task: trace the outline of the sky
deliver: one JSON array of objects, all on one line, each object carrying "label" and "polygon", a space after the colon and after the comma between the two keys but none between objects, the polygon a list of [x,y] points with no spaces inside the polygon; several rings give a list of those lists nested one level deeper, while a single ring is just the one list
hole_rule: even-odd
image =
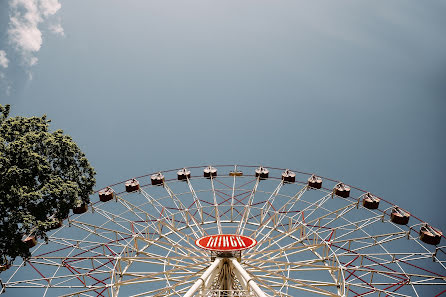
[{"label": "sky", "polygon": [[398,205],[434,226],[446,231],[445,209],[446,121],[446,1],[433,0],[426,2],[410,0],[376,1],[286,1],[246,0],[209,1],[75,0],[0,0],[0,104],[11,104],[11,115],[36,116],[47,114],[53,129],[62,129],[73,137],[97,171],[97,189],[133,177],[160,170],[196,165],[219,164],[240,164],[272,166],[312,172],[362,188]]}]

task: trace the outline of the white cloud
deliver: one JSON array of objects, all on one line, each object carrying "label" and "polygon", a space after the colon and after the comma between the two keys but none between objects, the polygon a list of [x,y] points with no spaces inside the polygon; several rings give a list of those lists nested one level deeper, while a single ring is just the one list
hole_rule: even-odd
[{"label": "white cloud", "polygon": [[49,30],[53,33],[57,35],[64,36],[64,30],[60,23],[55,23],[57,24],[53,24],[49,26]]},{"label": "white cloud", "polygon": [[47,16],[53,15],[61,8],[61,4],[57,1],[59,0],[40,0],[39,2],[39,6],[42,14],[44,17],[49,17]]},{"label": "white cloud", "polygon": [[[10,18],[8,32],[9,41],[14,48],[22,55],[24,64],[28,66],[31,66],[37,63],[38,59],[35,57],[35,53],[39,51],[42,45],[42,33],[39,28],[39,24],[45,21],[50,16],[55,14],[62,7],[58,0],[10,0]],[[56,33],[63,34],[63,29],[60,25],[56,27],[57,31]]]},{"label": "white cloud", "polygon": [[6,52],[4,50],[0,50],[0,66],[4,68],[7,68],[8,66],[9,61],[6,56]]}]

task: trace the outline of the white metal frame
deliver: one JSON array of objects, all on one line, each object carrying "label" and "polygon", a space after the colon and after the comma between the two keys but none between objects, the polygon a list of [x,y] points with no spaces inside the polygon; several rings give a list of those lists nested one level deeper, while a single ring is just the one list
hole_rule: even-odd
[{"label": "white metal frame", "polygon": [[[255,166],[218,166],[218,176],[207,179],[200,176],[204,167],[192,169],[192,178],[182,181],[176,181],[175,170],[163,172],[167,179],[163,186],[143,186],[140,191],[132,193],[120,193],[121,184],[111,186],[118,194],[115,201],[101,203],[93,196],[89,214],[71,215],[62,228],[50,234],[48,245],[41,243],[33,249],[30,262],[17,264],[0,274],[6,296],[12,292],[20,292],[20,288],[34,288],[36,293],[45,296],[168,296],[292,296],[308,293],[329,296],[375,295],[380,296],[422,296],[431,291],[442,295],[446,290],[446,250],[444,246],[429,246],[420,241],[416,232],[422,222],[412,221],[408,227],[392,224],[384,210],[393,206],[382,200],[379,210],[364,209],[359,201],[364,192],[353,187],[351,198],[334,197],[331,188],[339,182],[323,178],[324,188],[317,190],[311,189],[305,184],[309,174],[298,173],[295,184],[284,183],[280,177],[283,170],[270,168],[270,179],[262,180],[254,176]],[[241,259],[212,257],[209,252],[195,246],[194,241],[204,235],[237,233],[256,238],[258,245],[242,253]],[[229,171],[243,170],[244,176],[228,176]],[[227,285],[221,286],[222,278]]]}]

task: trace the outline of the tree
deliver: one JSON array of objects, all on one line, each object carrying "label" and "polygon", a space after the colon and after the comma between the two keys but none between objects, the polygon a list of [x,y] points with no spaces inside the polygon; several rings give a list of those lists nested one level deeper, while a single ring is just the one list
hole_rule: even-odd
[{"label": "tree", "polygon": [[68,217],[70,209],[84,203],[89,203],[89,196],[92,192],[95,184],[94,171],[84,154],[72,139],[61,130],[49,132],[49,122],[45,115],[41,117],[9,117],[10,105],[0,106],[0,256],[0,265],[6,265],[19,256],[26,260],[30,255],[29,247],[22,241],[26,236],[33,235],[38,238],[48,241],[46,232],[52,228],[55,223]]}]

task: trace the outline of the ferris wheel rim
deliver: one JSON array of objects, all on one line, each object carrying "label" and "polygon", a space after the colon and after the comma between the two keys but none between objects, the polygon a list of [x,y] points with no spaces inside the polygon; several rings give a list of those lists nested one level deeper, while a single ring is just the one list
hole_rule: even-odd
[{"label": "ferris wheel rim", "polygon": [[[211,165],[207,165],[198,165],[175,168],[175,169],[162,170],[144,174],[139,176],[133,177],[136,179],[145,178],[158,173],[166,173],[175,172],[182,169],[186,168],[191,169],[196,169],[205,168],[209,166],[218,167],[222,167],[224,168],[237,166],[249,168],[257,168],[260,166],[262,167],[280,171],[291,170],[296,173],[309,176],[316,174],[303,171],[293,169],[289,168],[283,168],[260,165],[229,164],[217,165],[213,164]],[[93,194],[96,194],[103,189],[123,184],[129,179],[127,179],[109,185],[102,188],[94,191]],[[382,196],[374,195],[382,201],[390,205],[390,207],[398,207],[398,205],[390,201],[383,198]],[[371,192],[347,183],[343,183],[346,185],[354,189],[363,193],[364,194]],[[325,180],[338,183],[342,183],[340,180],[335,179],[327,177],[320,175],[316,175]],[[421,219],[413,214],[413,212],[410,212],[411,217],[415,218],[420,223],[427,223],[427,221]],[[145,185],[142,185],[142,187],[151,187],[150,183]],[[305,184],[305,181],[295,181],[298,183]],[[446,234],[442,234],[441,237],[446,239]],[[281,178],[275,177],[268,177],[274,179],[279,179]],[[172,179],[165,181],[176,181],[173,177]],[[191,179],[196,178],[202,178],[192,176]],[[100,203],[100,201],[96,201],[96,202],[90,204]],[[121,194],[126,191],[122,191],[117,194]],[[256,176],[247,174],[249,175],[244,176]],[[331,190],[332,189],[324,188],[327,190]]]}]

